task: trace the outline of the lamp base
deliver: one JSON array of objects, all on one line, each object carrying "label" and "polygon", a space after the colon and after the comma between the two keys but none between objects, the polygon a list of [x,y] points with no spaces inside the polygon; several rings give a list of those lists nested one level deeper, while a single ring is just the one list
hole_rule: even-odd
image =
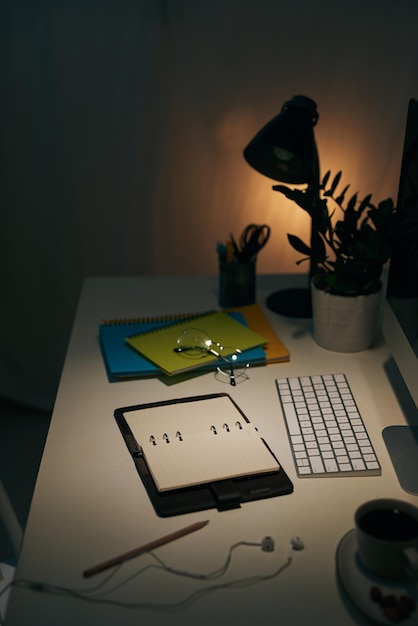
[{"label": "lamp base", "polygon": [[266,304],[269,309],[274,312],[285,316],[299,318],[312,318],[312,310],[311,293],[309,288],[294,288],[279,291],[272,293],[266,300]]}]

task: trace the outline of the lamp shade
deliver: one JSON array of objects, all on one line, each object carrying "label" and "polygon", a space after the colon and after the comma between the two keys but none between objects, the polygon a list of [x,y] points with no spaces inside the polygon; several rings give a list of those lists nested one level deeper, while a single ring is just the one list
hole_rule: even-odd
[{"label": "lamp shade", "polygon": [[297,95],[283,105],[281,112],[263,127],[256,135],[244,150],[244,157],[248,164],[261,173],[274,180],[295,184],[311,184],[317,182],[318,170],[318,158],[313,129],[318,119],[316,104],[313,100],[305,96]]}]

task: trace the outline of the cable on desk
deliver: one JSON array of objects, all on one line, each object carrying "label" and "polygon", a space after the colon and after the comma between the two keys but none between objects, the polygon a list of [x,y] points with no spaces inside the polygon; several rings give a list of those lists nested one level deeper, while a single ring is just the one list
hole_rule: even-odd
[{"label": "cable on desk", "polygon": [[[274,570],[269,574],[249,576],[222,583],[214,584],[196,591],[179,601],[167,604],[147,602],[123,602],[107,597],[150,569],[157,569],[173,575],[203,581],[214,581],[226,574],[231,563],[233,551],[241,546],[254,547],[263,546],[263,542],[257,543],[241,541],[230,546],[225,562],[218,568],[207,574],[195,573],[177,569],[168,565],[153,552],[147,553],[157,562],[146,565],[112,587],[105,589],[106,586],[121,568],[122,564],[118,566],[100,583],[89,589],[68,588],[39,581],[33,581],[21,579],[14,580],[1,592],[0,596],[12,586],[25,588],[36,592],[73,597],[87,602],[110,605],[133,609],[144,609],[169,612],[182,610],[190,606],[201,598],[210,593],[220,590],[243,588],[275,578],[291,564],[293,557],[293,551],[292,542],[290,543],[286,559]],[[0,624],[3,626],[4,623],[0,615]]]}]

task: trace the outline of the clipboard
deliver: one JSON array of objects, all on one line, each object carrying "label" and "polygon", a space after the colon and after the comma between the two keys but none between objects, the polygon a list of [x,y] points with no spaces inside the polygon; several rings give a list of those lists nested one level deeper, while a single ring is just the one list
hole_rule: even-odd
[{"label": "clipboard", "polygon": [[151,468],[141,449],[141,442],[137,441],[128,423],[132,412],[162,407],[169,410],[174,406],[184,403],[191,403],[221,398],[227,398],[246,422],[250,423],[248,419],[230,396],[225,393],[218,393],[136,405],[119,408],[114,411],[114,416],[132,459],[157,515],[164,517],[172,516],[215,508],[219,511],[223,511],[241,507],[245,503],[257,500],[285,495],[293,493],[293,485],[285,471],[265,441],[262,440],[279,468],[278,470],[200,483],[192,486],[171,489],[164,491],[159,490],[151,472]]}]

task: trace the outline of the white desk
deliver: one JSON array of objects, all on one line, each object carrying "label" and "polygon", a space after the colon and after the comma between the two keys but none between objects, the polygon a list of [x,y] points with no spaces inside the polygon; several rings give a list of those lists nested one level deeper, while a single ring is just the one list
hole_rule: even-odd
[{"label": "white desk", "polygon": [[[238,578],[269,574],[285,561],[290,538],[297,534],[305,541],[305,550],[294,553],[292,564],[276,578],[243,588],[212,591],[182,611],[133,609],[98,603],[16,587],[12,592],[7,621],[8,626],[123,625],[176,625],[236,624],[245,625],[280,623],[301,626],[330,623],[342,625],[365,623],[344,599],[335,576],[335,551],[342,536],[353,527],[353,512],[362,502],[379,497],[396,497],[418,503],[418,499],[406,493],[400,488],[381,435],[384,426],[405,421],[384,369],[389,353],[382,341],[370,351],[343,355],[322,350],[312,340],[309,320],[287,319],[266,311],[267,316],[291,352],[291,363],[252,368],[249,380],[233,388],[216,381],[212,373],[167,387],[157,379],[108,383],[97,339],[97,329],[100,319],[209,309],[217,306],[217,277],[142,277],[136,278],[88,278],[82,293],[34,495],[16,579],[48,582],[69,588],[90,589],[106,576],[84,580],[82,570],[201,519],[211,520],[206,528],[158,549],[158,555],[170,565],[198,573],[210,572],[223,564],[230,546],[239,541],[259,542],[268,534],[275,540],[276,550],[268,554],[255,547],[243,547],[234,552],[231,568],[220,583]],[[113,412],[118,406],[227,390],[253,422],[257,424],[294,484],[294,494],[245,504],[241,508],[220,513],[216,510],[162,519],[155,514],[115,422]],[[297,479],[275,387],[276,376],[338,372],[344,371],[347,375],[383,467],[382,477]],[[180,601],[197,589],[210,585],[151,570],[123,585],[117,592],[104,598],[125,602],[151,601],[162,604]],[[289,286],[288,277],[262,276],[258,278],[258,302],[263,305],[266,296],[279,287]],[[148,554],[125,564],[112,581],[122,581],[153,559]],[[299,284],[304,277],[292,277]]]}]

